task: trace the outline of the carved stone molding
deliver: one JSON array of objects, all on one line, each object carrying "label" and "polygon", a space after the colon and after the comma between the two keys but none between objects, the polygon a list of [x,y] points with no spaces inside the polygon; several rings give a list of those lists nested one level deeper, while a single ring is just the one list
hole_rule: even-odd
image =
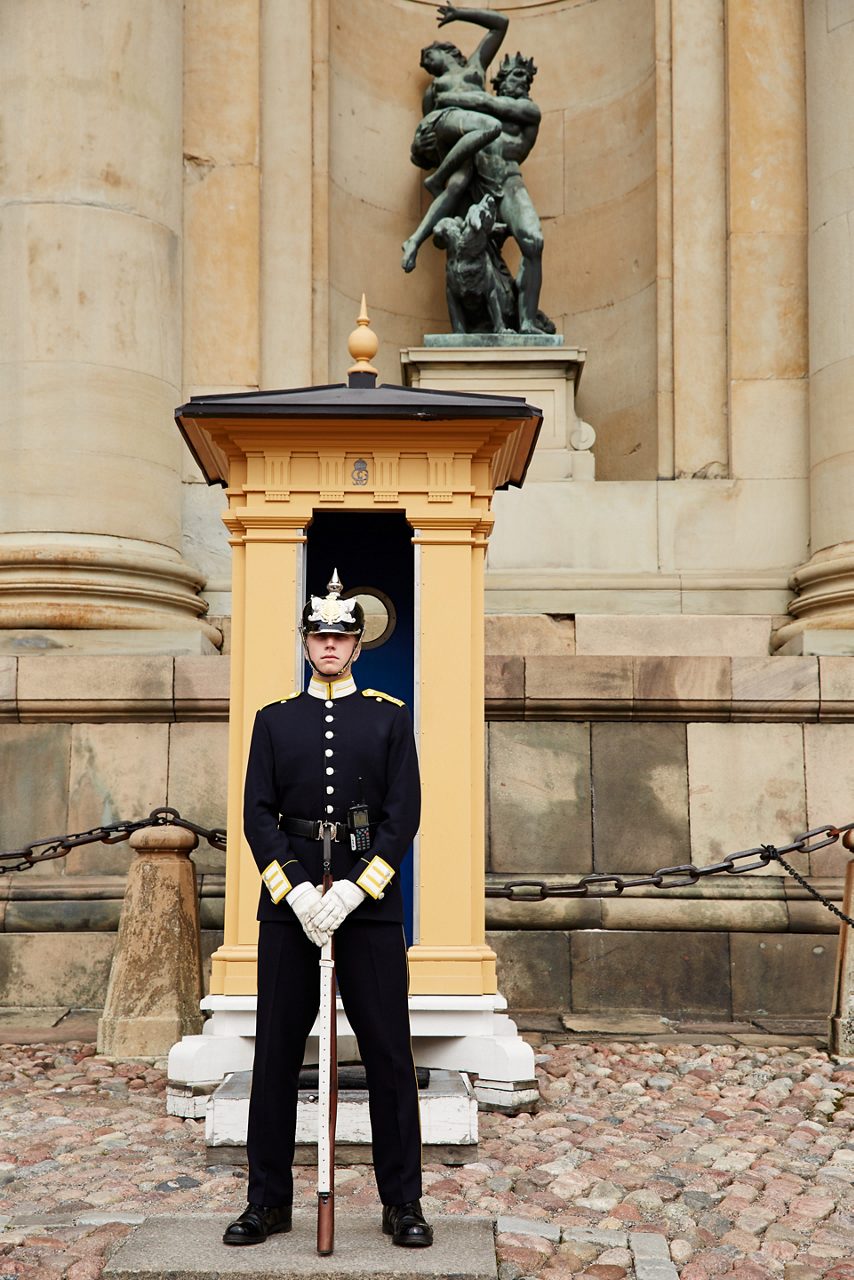
[{"label": "carved stone molding", "polygon": [[221,640],[218,631],[203,621],[208,605],[199,593],[206,582],[202,574],[190,567],[177,553],[156,544],[88,535],[75,540],[73,536],[9,534],[0,538],[0,629],[38,628],[45,629],[90,628],[129,629],[199,627],[214,644]]},{"label": "carved stone molding", "polygon": [[854,544],[846,543],[819,553],[792,575],[788,585],[796,594],[787,608],[794,621],[782,625],[774,634],[774,645],[779,648],[807,629],[826,630],[854,630]]}]

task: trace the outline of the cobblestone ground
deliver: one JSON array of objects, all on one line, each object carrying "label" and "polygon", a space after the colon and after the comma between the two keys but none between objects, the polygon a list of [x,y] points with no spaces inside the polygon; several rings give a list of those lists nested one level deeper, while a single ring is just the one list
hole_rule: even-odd
[{"label": "cobblestone ground", "polygon": [[[426,1167],[424,1206],[428,1213],[486,1214],[498,1220],[500,1279],[580,1277],[617,1280],[634,1275],[624,1233],[650,1231],[665,1234],[681,1280],[726,1276],[747,1280],[854,1280],[854,1064],[840,1064],[813,1048],[607,1042],[539,1046],[538,1070],[542,1099],[536,1115],[481,1117],[480,1160],[460,1168]],[[245,1203],[245,1170],[229,1166],[207,1166],[203,1123],[165,1115],[165,1074],[156,1068],[100,1059],[91,1044],[0,1046],[0,1276],[97,1280],[110,1253],[131,1229],[134,1216],[181,1212],[232,1213]],[[371,1168],[360,1166],[338,1170],[338,1211],[378,1212]],[[313,1170],[297,1171],[297,1203],[313,1206]],[[571,1239],[582,1228],[602,1232],[598,1238]],[[525,1219],[521,1224],[500,1222],[508,1216]]]}]

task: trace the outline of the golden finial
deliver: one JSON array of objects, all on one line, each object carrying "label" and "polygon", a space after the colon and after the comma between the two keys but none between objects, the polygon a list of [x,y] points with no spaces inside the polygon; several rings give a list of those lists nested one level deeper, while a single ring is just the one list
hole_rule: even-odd
[{"label": "golden finial", "polygon": [[361,307],[357,322],[357,327],[350,335],[348,341],[348,352],[356,363],[348,370],[348,374],[367,374],[378,375],[377,371],[370,362],[377,352],[379,347],[379,340],[370,327],[370,322],[367,312],[365,293],[362,294]]}]

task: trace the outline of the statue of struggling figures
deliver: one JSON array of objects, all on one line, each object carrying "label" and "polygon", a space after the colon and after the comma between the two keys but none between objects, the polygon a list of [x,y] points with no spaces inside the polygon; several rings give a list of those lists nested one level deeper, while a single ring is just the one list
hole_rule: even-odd
[{"label": "statue of struggling figures", "polygon": [[[424,116],[416,131],[412,147],[412,163],[435,170],[424,183],[435,197],[416,231],[403,245],[403,269],[412,271],[419,248],[443,220],[457,216],[465,220],[468,209],[490,195],[495,202],[498,220],[485,251],[493,257],[493,270],[483,272],[484,279],[498,272],[509,277],[499,249],[508,234],[516,240],[521,253],[521,266],[515,283],[516,317],[510,330],[525,333],[554,332],[554,325],[537,309],[542,280],[542,229],[519,168],[536,141],[542,113],[528,95],[537,67],[519,54],[505,58],[493,81],[494,95],[485,90],[485,72],[498,51],[507,28],[507,19],[496,12],[439,5],[439,25],[462,20],[486,27],[488,32],[468,60],[453,44],[436,42],[422,51],[421,65],[434,77],[423,98]],[[495,300],[484,299],[484,313],[496,313]],[[451,308],[454,327],[459,332],[460,317]]]}]

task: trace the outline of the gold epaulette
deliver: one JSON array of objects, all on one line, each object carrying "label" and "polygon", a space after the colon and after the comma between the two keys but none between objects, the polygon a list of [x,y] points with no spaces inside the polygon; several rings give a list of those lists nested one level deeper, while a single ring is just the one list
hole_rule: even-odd
[{"label": "gold epaulette", "polygon": [[399,706],[405,706],[404,702],[387,693],[374,689],[369,688],[362,690],[362,695],[366,697],[373,697],[380,701],[384,700]]},{"label": "gold epaulette", "polygon": [[291,700],[300,696],[300,690],[295,690],[288,695],[284,698],[279,701],[282,703]]}]

